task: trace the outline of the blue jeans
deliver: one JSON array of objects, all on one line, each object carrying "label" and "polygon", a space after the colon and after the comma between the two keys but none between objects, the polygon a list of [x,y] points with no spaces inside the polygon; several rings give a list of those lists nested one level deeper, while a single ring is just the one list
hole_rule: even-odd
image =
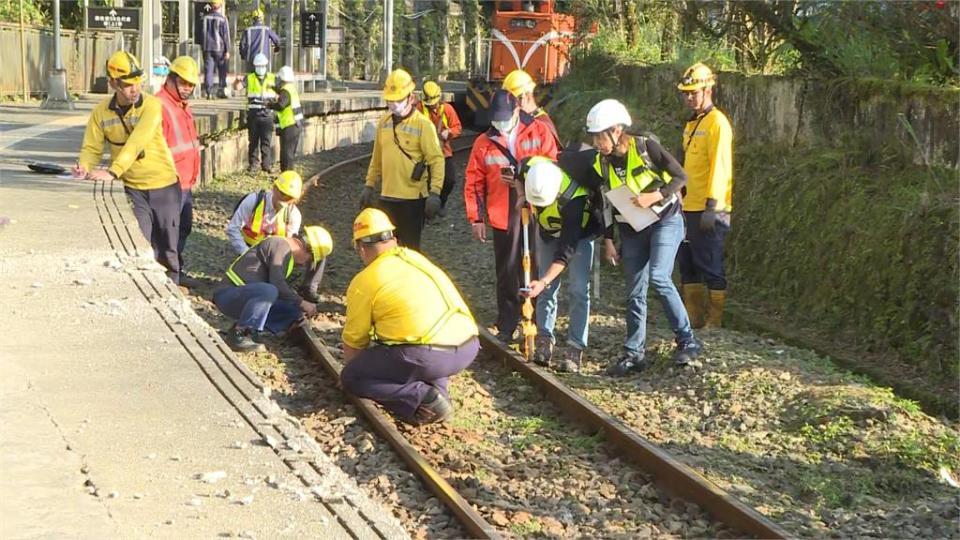
[{"label": "blue jeans", "polygon": [[[579,240],[574,256],[569,260],[566,271],[568,278],[569,309],[568,344],[580,350],[587,348],[590,310],[590,276],[594,254],[594,243],[592,237]],[[536,320],[539,334],[550,337],[551,341],[555,343],[554,330],[557,317],[558,299],[561,279],[557,278],[538,296],[536,304]],[[556,250],[560,243],[559,238],[544,239],[541,235],[536,234],[536,253],[539,269],[539,278],[543,277],[553,260]]]},{"label": "blue jeans", "polygon": [[643,354],[646,334],[647,297],[648,281],[659,297],[678,342],[694,339],[691,325],[680,296],[672,279],[673,268],[679,245],[684,237],[684,220],[678,212],[638,233],[627,227],[621,227],[621,244],[620,253],[624,269],[628,299],[626,309],[627,337],[623,347],[627,353]]},{"label": "blue jeans", "polygon": [[213,301],[224,314],[236,320],[238,327],[260,331],[266,329],[275,334],[284,332],[301,317],[302,313],[298,305],[292,302],[278,299],[278,289],[271,283],[262,282],[248,284],[240,287],[234,286],[222,288],[214,292]]}]

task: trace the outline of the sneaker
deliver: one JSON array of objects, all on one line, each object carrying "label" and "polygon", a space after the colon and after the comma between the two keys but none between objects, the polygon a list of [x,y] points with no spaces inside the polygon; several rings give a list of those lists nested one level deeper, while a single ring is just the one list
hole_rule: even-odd
[{"label": "sneaker", "polygon": [[415,412],[413,420],[414,425],[422,425],[447,421],[453,414],[453,407],[449,400],[435,387],[431,386],[423,400]]},{"label": "sneaker", "polygon": [[702,350],[702,346],[693,338],[682,341],[678,340],[677,347],[673,355],[674,362],[678,366],[685,366],[698,357]]},{"label": "sneaker", "polygon": [[553,340],[548,336],[538,336],[536,338],[536,346],[533,361],[537,364],[545,367],[549,367],[553,352]]},{"label": "sneaker", "polygon": [[560,360],[557,367],[558,371],[572,373],[578,373],[582,365],[582,361],[583,351],[572,347],[563,349]]},{"label": "sneaker", "polygon": [[632,373],[640,373],[649,367],[649,363],[642,354],[632,353],[625,353],[617,362],[606,369],[607,374],[614,377],[624,377]]},{"label": "sneaker", "polygon": [[264,352],[266,349],[264,345],[256,341],[255,338],[259,338],[259,333],[250,329],[237,327],[235,326],[228,334],[226,340],[227,344],[236,352],[241,352],[245,353],[252,352]]}]

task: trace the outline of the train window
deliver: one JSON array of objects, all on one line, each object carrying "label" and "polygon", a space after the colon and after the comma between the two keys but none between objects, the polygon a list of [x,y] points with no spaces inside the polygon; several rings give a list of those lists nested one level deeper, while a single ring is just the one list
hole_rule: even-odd
[{"label": "train window", "polygon": [[510,20],[510,27],[515,29],[520,28],[527,28],[532,29],[536,27],[537,21],[533,19],[519,18],[515,18]]}]

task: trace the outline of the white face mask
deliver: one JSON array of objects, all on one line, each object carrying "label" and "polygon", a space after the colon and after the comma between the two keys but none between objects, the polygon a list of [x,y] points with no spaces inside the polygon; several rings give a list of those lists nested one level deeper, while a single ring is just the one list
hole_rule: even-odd
[{"label": "white face mask", "polygon": [[254,70],[257,76],[261,77],[265,76],[265,75],[267,71],[267,67],[265,66],[255,66]]},{"label": "white face mask", "polygon": [[390,108],[391,113],[397,116],[405,116],[409,110],[409,104],[408,100],[401,100],[403,101],[391,102],[393,101],[387,103],[389,110]]},{"label": "white face mask", "polygon": [[492,121],[491,125],[501,133],[504,134],[508,134],[515,128],[516,124],[512,118],[510,120],[502,121]]}]

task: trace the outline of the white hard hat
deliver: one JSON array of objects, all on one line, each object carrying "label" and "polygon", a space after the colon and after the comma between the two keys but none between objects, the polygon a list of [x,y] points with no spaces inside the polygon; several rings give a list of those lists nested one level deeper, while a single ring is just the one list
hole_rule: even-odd
[{"label": "white hard hat", "polygon": [[632,122],[630,115],[625,106],[617,100],[613,99],[606,99],[599,102],[591,108],[587,116],[586,123],[586,128],[589,133],[600,133],[618,125],[630,126]]},{"label": "white hard hat", "polygon": [[253,60],[253,66],[268,66],[268,60],[266,56],[262,53],[258,53]]},{"label": "white hard hat", "polygon": [[560,168],[553,162],[547,159],[535,161],[529,168],[525,176],[525,193],[527,201],[538,207],[545,207],[551,205],[556,199],[559,193],[563,174]]},{"label": "white hard hat", "polygon": [[285,82],[292,82],[295,80],[295,76],[292,67],[286,65],[281,67],[277,73],[277,78]]}]

